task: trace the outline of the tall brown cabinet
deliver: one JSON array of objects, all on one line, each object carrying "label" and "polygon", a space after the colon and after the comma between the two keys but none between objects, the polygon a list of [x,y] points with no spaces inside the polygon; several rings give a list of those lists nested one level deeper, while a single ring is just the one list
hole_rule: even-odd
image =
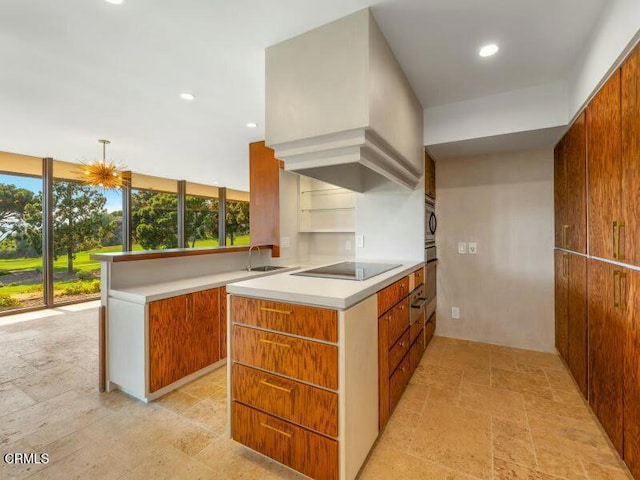
[{"label": "tall brown cabinet", "polygon": [[610,77],[557,145],[554,154],[555,195],[556,346],[600,422],[635,478],[640,479],[640,135],[640,45]]}]

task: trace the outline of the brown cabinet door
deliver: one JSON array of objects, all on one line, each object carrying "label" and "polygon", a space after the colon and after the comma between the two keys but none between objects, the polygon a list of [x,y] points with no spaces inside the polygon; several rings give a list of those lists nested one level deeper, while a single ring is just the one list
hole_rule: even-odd
[{"label": "brown cabinet door", "polygon": [[220,287],[220,355],[220,359],[223,359],[227,357],[227,295],[226,286]]},{"label": "brown cabinet door", "polygon": [[565,225],[565,246],[570,250],[586,254],[586,224],[587,220],[586,169],[586,115],[584,111],[576,120],[565,137],[564,154],[566,173],[566,202],[564,211]]},{"label": "brown cabinet door", "polygon": [[425,194],[435,200],[436,196],[436,169],[435,162],[429,155],[425,150]]},{"label": "brown cabinet door", "polygon": [[621,68],[622,81],[622,218],[623,226],[620,227],[620,253],[624,262],[640,266],[640,46],[637,46]]},{"label": "brown cabinet door", "polygon": [[587,379],[587,337],[588,333],[587,324],[587,258],[579,255],[570,254],[568,268],[569,272],[568,287],[568,353],[567,364],[584,396],[588,398]]},{"label": "brown cabinet door", "polygon": [[569,254],[556,250],[555,253],[555,328],[556,348],[560,354],[566,361],[568,357],[568,282],[569,260]]},{"label": "brown cabinet door", "polygon": [[620,70],[617,70],[597,94],[587,108],[587,141],[588,163],[589,214],[588,230],[589,234],[589,253],[593,256],[608,259],[617,259],[617,227],[615,222],[621,221],[621,175],[622,165],[621,160],[622,150],[621,119],[621,79]]},{"label": "brown cabinet door", "polygon": [[559,248],[567,248],[567,177],[565,153],[566,136],[559,141],[554,150],[554,194],[555,246]]},{"label": "brown cabinet door", "polygon": [[188,319],[190,334],[190,345],[188,349],[191,353],[190,363],[191,363],[190,374],[216,362],[220,359],[219,352],[219,289],[210,289],[208,290],[196,292],[189,295],[188,314]]},{"label": "brown cabinet door", "polygon": [[640,478],[640,273],[635,271],[627,271],[627,277],[622,285],[626,343],[625,347],[624,380],[625,389],[624,396],[624,459],[635,478]]},{"label": "brown cabinet door", "polygon": [[626,269],[590,258],[588,269],[588,302],[589,336],[589,403],[618,452],[622,454],[623,440],[623,404],[625,344],[625,325],[623,312],[620,308],[620,300],[625,294],[621,292],[627,282],[621,282],[621,275],[628,272]]},{"label": "brown cabinet door", "polygon": [[187,295],[183,295],[149,303],[149,356],[150,392],[154,392],[178,380],[191,372],[190,356],[188,352],[190,329],[187,323],[187,305],[189,301]]}]

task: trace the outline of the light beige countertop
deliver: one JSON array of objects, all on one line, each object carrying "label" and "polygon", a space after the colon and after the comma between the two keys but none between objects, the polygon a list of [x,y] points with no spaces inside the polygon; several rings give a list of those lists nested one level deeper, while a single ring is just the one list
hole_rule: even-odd
[{"label": "light beige countertop", "polygon": [[266,272],[261,272],[241,270],[225,272],[189,278],[149,284],[122,289],[110,289],[108,293],[109,297],[134,303],[143,304],[162,299],[208,289],[220,287],[236,281],[247,279],[269,276],[280,273],[297,269],[297,267],[291,267],[289,268]]},{"label": "light beige countertop", "polygon": [[401,264],[397,268],[363,281],[297,276],[291,275],[292,271],[280,272],[267,278],[253,278],[237,282],[227,286],[227,292],[236,295],[267,299],[344,310],[349,308],[410,273],[425,263],[421,261],[407,262],[384,260],[356,260],[365,262],[390,263]]}]

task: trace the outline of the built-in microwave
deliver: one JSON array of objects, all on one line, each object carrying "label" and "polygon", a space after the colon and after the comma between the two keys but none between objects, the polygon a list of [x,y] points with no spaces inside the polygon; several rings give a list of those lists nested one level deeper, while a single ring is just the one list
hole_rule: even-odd
[{"label": "built-in microwave", "polygon": [[436,242],[435,237],[437,226],[437,220],[435,212],[435,202],[430,198],[425,196],[425,261],[428,262],[433,261],[437,259]]}]

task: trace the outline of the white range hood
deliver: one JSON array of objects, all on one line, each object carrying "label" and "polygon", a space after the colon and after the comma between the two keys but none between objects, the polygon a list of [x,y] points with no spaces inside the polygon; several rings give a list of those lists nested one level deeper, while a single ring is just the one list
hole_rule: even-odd
[{"label": "white range hood", "polygon": [[423,109],[369,10],[365,9],[266,49],[266,144],[275,150],[276,157],[285,161],[285,169],[359,192],[363,192],[390,180],[408,190],[415,189],[423,174],[424,163],[423,128]]}]

